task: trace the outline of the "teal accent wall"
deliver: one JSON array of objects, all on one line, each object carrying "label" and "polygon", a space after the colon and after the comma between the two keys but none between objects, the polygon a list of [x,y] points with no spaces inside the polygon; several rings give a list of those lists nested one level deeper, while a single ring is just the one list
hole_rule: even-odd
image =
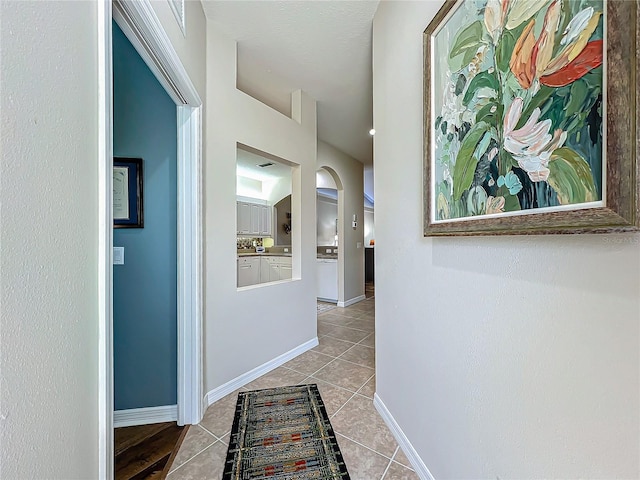
[{"label": "teal accent wall", "polygon": [[144,228],[114,229],[114,245],[125,248],[125,265],[113,265],[114,368],[115,410],[170,405],[177,404],[177,140],[176,106],[114,21],[113,26],[113,137],[115,157],[134,157],[143,159]]}]

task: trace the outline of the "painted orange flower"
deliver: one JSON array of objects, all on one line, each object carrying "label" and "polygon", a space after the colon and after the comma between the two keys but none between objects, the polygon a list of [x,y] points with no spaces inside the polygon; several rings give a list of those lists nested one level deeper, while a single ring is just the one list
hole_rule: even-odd
[{"label": "painted orange flower", "polygon": [[603,56],[602,40],[588,41],[597,27],[600,17],[603,13],[594,11],[593,7],[586,8],[579,12],[570,22],[564,32],[560,43],[561,49],[554,58],[553,53],[555,47],[554,38],[559,26],[561,11],[561,3],[557,0],[547,8],[540,36],[536,39],[534,35],[535,19],[531,19],[517,41],[513,51],[509,66],[521,87],[528,89],[537,81],[544,85],[555,87],[565,86],[580,78],[588,72],[602,64]]}]

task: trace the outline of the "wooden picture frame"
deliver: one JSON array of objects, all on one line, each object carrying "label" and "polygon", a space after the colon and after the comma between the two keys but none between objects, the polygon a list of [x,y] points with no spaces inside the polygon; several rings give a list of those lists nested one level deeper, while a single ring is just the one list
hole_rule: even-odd
[{"label": "wooden picture frame", "polygon": [[114,158],[113,163],[113,208],[114,228],[144,228],[143,213],[143,170],[141,158]]},{"label": "wooden picture frame", "polygon": [[[508,152],[505,141],[519,129],[525,129],[530,118],[536,116],[530,123],[529,127],[547,127],[539,124],[544,121],[544,115],[534,114],[529,109],[529,119],[524,118],[527,111],[526,101],[533,103],[533,94],[522,101],[525,105],[518,110],[522,115],[522,119],[508,127],[508,120],[504,120],[505,113],[509,115],[518,109],[514,107],[516,95],[509,108],[503,104],[501,111],[491,106],[484,110],[488,116],[497,111],[497,115],[503,114],[502,119],[487,121],[485,132],[479,131],[467,143],[465,151],[472,159],[465,171],[461,166],[456,173],[464,172],[456,178],[461,179],[456,183],[451,176],[452,172],[445,169],[444,173],[437,171],[436,160],[441,165],[452,157],[436,156],[436,150],[442,142],[439,138],[449,138],[448,126],[443,130],[442,111],[436,111],[436,95],[440,95],[443,91],[435,91],[436,78],[443,75],[442,69],[438,69],[435,60],[437,55],[446,55],[448,62],[453,54],[456,61],[468,62],[469,68],[473,62],[478,63],[479,69],[486,68],[486,64],[482,65],[483,59],[478,54],[481,50],[473,51],[473,37],[477,34],[481,41],[490,43],[493,38],[507,31],[508,13],[500,12],[499,8],[506,4],[506,0],[490,0],[486,2],[493,10],[487,13],[487,8],[477,10],[478,14],[486,17],[476,19],[475,26],[464,31],[457,30],[453,39],[449,41],[446,51],[434,52],[434,45],[439,41],[437,35],[446,28],[447,24],[459,8],[463,7],[467,0],[447,0],[424,32],[424,196],[424,236],[461,235],[543,234],[580,233],[595,233],[637,231],[640,227],[640,209],[639,194],[640,176],[639,161],[640,129],[637,117],[637,107],[640,102],[640,92],[637,76],[640,65],[640,41],[638,23],[640,15],[640,0],[620,1],[603,0],[603,10],[598,24],[595,18],[594,23],[603,36],[599,40],[597,30],[592,30],[593,34],[588,41],[600,42],[600,52],[602,73],[602,109],[601,124],[602,128],[601,179],[599,194],[600,198],[595,197],[598,192],[591,185],[591,180],[595,186],[598,177],[593,173],[593,181],[586,175],[581,177],[572,171],[565,185],[571,195],[586,189],[591,193],[587,196],[591,201],[580,203],[570,203],[544,208],[530,207],[526,212],[519,202],[526,203],[528,198],[518,196],[528,176],[535,188],[550,190],[549,165],[568,152],[570,148],[559,148],[566,139],[560,128],[555,132],[550,129],[547,139],[551,138],[547,161],[538,162],[537,171],[532,172],[524,169],[530,167],[525,156],[517,156]],[[557,55],[562,46],[549,47],[547,60],[539,61],[528,70],[521,65],[527,66],[527,57],[522,57],[535,49],[538,53],[543,47],[540,38],[549,24],[554,27],[553,18],[562,19],[564,14],[552,9],[564,8],[566,4],[562,2],[544,2],[542,0],[535,5],[542,5],[541,10],[527,19],[527,11],[519,17],[523,19],[519,27],[513,29],[516,33],[506,44],[512,47],[509,51],[498,43],[504,39],[497,40],[493,47],[496,70],[485,70],[488,74],[475,83],[491,87],[492,82],[491,75],[499,75],[498,58],[502,59],[502,68],[508,60],[509,75],[513,74],[513,78],[508,80],[509,84],[523,90],[531,82],[542,82],[543,77],[548,83],[563,83],[568,80],[557,82],[557,76],[553,77],[553,65],[545,71],[536,71],[544,68],[544,61],[551,63],[556,60],[555,68],[569,70],[576,65],[558,65]],[[556,41],[573,28],[568,19],[557,20],[559,26],[548,37]],[[493,165],[501,160],[503,154],[509,161],[513,190],[507,185],[509,178]],[[469,89],[467,80],[458,77],[458,82],[455,86],[454,94],[469,97],[463,91]],[[505,211],[505,197],[517,202],[521,211]],[[481,161],[489,165],[488,172],[484,178],[477,168]],[[491,134],[503,127],[502,138],[498,133],[496,137],[502,139],[502,144],[492,139]],[[549,196],[556,195],[553,200],[557,203],[569,197],[560,195],[554,190]],[[589,12],[571,12],[573,16],[583,15],[583,21]],[[454,217],[452,212],[456,214],[463,210],[473,213]],[[580,57],[583,63],[591,61],[594,66],[597,60]],[[584,179],[589,182],[587,187],[575,184]],[[571,44],[571,39],[562,38],[563,45]],[[526,92],[535,92],[535,88],[541,85],[534,85]],[[436,132],[439,127],[444,137],[438,137]],[[489,132],[489,142],[485,141],[484,133]],[[447,182],[442,179],[446,174],[451,181]],[[452,72],[447,72],[449,85]],[[490,142],[495,142],[495,148],[490,148]],[[540,103],[542,109],[550,104]],[[481,113],[473,118],[470,122],[478,119]],[[494,17],[488,18],[490,13],[495,13]],[[532,28],[537,20],[537,29]],[[490,31],[488,26],[497,28]],[[458,192],[453,192],[456,184]],[[461,208],[456,207],[466,201]],[[469,174],[473,178],[469,182]],[[442,190],[450,187],[450,191]],[[551,77],[555,82],[548,81]],[[489,145],[484,149],[485,142]],[[557,91],[553,89],[552,96]],[[570,187],[576,187],[573,192]],[[549,76],[539,77],[540,74]],[[465,141],[462,136],[461,144]],[[526,1],[519,4],[526,5]],[[518,186],[518,179],[522,180]],[[552,168],[551,175],[555,174]],[[466,133],[472,132],[470,128]],[[507,193],[501,197],[502,192]],[[472,186],[475,181],[477,186]]]}]

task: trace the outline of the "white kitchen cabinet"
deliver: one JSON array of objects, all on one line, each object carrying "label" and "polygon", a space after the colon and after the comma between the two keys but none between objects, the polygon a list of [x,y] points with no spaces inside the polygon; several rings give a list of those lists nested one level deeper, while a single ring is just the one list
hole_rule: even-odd
[{"label": "white kitchen cabinet", "polygon": [[241,257],[237,259],[237,287],[243,287],[260,283],[260,257],[249,256],[247,257]]},{"label": "white kitchen cabinet", "polygon": [[263,205],[254,204],[250,204],[251,212],[250,216],[251,220],[251,228],[250,233],[253,235],[260,235],[261,231],[262,209]]},{"label": "white kitchen cabinet", "polygon": [[269,259],[272,257],[260,257],[260,283],[266,283],[270,281],[269,276],[270,278],[270,270]]},{"label": "white kitchen cabinet", "polygon": [[317,278],[317,298],[328,301],[337,302],[338,296],[338,278],[337,259],[317,258],[317,268],[316,272]]},{"label": "white kitchen cabinet", "polygon": [[247,235],[251,233],[251,204],[244,202],[237,202],[237,233],[240,234]]},{"label": "white kitchen cabinet", "polygon": [[[273,261],[271,265],[270,275],[275,279],[280,280],[286,280],[292,278],[292,261],[291,257],[275,256],[277,257],[272,257]],[[277,275],[271,272],[276,272],[277,270]]]},{"label": "white kitchen cabinet", "polygon": [[249,235],[259,237],[272,236],[272,206],[261,204],[242,201],[237,201],[237,234],[242,235]]},{"label": "white kitchen cabinet", "polygon": [[271,282],[280,280],[280,266],[279,264],[275,262],[275,257],[272,257],[272,258],[269,264],[269,281]]},{"label": "white kitchen cabinet", "polygon": [[292,261],[291,257],[266,255],[254,256],[247,256],[239,257],[237,261],[237,286],[241,287],[258,284],[290,279],[292,278]]},{"label": "white kitchen cabinet", "polygon": [[261,229],[260,233],[264,236],[272,236],[272,207],[267,205],[263,205],[261,209]]},{"label": "white kitchen cabinet", "polygon": [[281,264],[280,267],[280,280],[284,280],[291,279],[292,277],[292,266],[289,262],[288,266],[287,264]]}]

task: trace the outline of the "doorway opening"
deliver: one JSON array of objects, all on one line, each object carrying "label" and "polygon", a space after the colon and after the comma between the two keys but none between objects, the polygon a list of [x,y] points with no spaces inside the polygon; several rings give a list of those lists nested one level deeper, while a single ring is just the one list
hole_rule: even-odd
[{"label": "doorway opening", "polygon": [[112,19],[115,21],[176,105],[177,129],[177,329],[177,420],[180,425],[196,423],[201,419],[203,410],[202,381],[202,286],[201,196],[200,187],[202,175],[201,156],[201,100],[196,90],[148,0],[116,0],[102,3],[98,9],[99,84],[99,139],[99,196],[99,318],[99,478],[113,478],[113,423],[114,418],[113,381],[113,220],[112,185],[113,180],[112,43]]}]

